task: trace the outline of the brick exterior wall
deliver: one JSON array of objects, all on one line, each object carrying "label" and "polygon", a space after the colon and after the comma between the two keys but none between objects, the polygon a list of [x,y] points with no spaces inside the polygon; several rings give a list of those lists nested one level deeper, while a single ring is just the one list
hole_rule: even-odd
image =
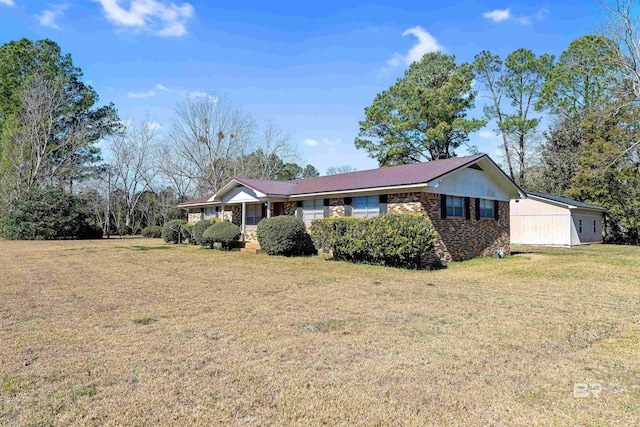
[{"label": "brick exterior wall", "polygon": [[[499,202],[499,219],[476,219],[474,198],[470,198],[470,219],[455,218],[441,219],[441,195],[432,193],[410,192],[404,193],[389,194],[387,198],[387,213],[399,213],[408,212],[421,213],[430,219],[437,234],[435,245],[425,258],[426,263],[458,261],[479,257],[496,256],[499,249],[503,249],[506,255],[510,253],[509,218],[509,202]],[[330,198],[330,207],[329,212],[331,217],[337,217],[344,216],[344,198]],[[225,217],[236,225],[241,226],[242,205],[237,205],[229,207],[225,212]],[[296,202],[286,201],[284,207],[285,214],[295,216],[297,207]],[[246,228],[245,233],[245,241],[257,241],[256,228]],[[189,217],[189,222],[193,221],[191,211]],[[196,222],[200,214],[198,208]],[[273,202],[271,215],[273,215]]]},{"label": "brick exterior wall", "polygon": [[510,252],[509,219],[509,202],[499,202],[498,220],[482,218],[476,221],[475,204],[474,198],[470,198],[470,220],[454,218],[446,219],[441,219],[441,195],[432,193],[401,193],[388,195],[388,213],[419,212],[430,218],[434,228],[438,235],[434,247],[424,259],[428,262],[442,262],[457,261],[479,257],[496,256],[499,249],[503,249],[508,256]]}]

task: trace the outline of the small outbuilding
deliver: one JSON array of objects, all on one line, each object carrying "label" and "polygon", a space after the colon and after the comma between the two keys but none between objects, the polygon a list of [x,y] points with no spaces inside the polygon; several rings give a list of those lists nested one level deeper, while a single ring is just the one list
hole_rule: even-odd
[{"label": "small outbuilding", "polygon": [[563,246],[568,247],[587,244],[602,243],[603,239],[603,232],[604,216],[606,209],[562,197],[532,192],[527,192],[527,199],[511,200],[510,205],[510,228],[511,244]]}]

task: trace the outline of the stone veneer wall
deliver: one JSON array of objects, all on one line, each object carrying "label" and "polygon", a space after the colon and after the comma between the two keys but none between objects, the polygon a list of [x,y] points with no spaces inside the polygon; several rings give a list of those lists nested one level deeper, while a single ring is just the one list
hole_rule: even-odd
[{"label": "stone veneer wall", "polygon": [[344,202],[344,198],[330,198],[330,202],[329,211],[330,217],[339,217],[344,216],[345,212]]},{"label": "stone veneer wall", "polygon": [[470,219],[441,219],[441,197],[439,193],[414,193],[388,194],[388,213],[413,212],[422,213],[430,219],[438,235],[434,247],[424,259],[428,262],[442,261],[440,262],[458,261],[477,257],[496,256],[499,249],[504,249],[506,255],[510,253],[509,219],[509,202],[499,201],[498,219],[475,219],[475,205],[474,198],[471,198],[470,209]]},{"label": "stone veneer wall", "polygon": [[188,213],[188,218],[187,223],[192,224],[200,221],[202,217],[200,210],[200,208],[195,208],[197,209],[190,209]]}]

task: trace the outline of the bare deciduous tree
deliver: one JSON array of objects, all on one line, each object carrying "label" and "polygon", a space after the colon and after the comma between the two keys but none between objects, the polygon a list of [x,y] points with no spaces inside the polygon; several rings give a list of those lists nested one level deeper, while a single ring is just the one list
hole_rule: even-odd
[{"label": "bare deciduous tree", "polygon": [[[631,92],[635,102],[640,101],[640,18],[637,13],[638,1],[630,0],[621,0],[609,1],[605,0],[600,2],[607,13],[608,18],[601,31],[602,36],[610,43],[610,59],[620,75],[620,89],[623,98]],[[629,144],[609,166],[613,166],[617,161],[640,145],[640,140]]]},{"label": "bare deciduous tree", "polygon": [[24,192],[56,184],[72,163],[76,163],[87,143],[87,138],[92,130],[85,127],[85,122],[80,121],[75,125],[71,123],[65,123],[64,133],[60,131],[60,122],[66,118],[59,116],[64,107],[72,103],[71,94],[64,90],[65,80],[59,79],[54,81],[48,80],[41,73],[34,75],[21,91],[19,114],[9,119],[9,125],[4,135],[5,143],[0,151],[4,164],[10,166],[3,175],[4,201],[14,200]]},{"label": "bare deciduous tree", "polygon": [[177,105],[167,144],[162,151],[162,172],[178,193],[184,193],[194,187],[197,194],[205,194],[218,189],[232,176],[241,176],[262,179],[275,179],[286,163],[299,159],[296,146],[292,144],[289,135],[271,121],[265,121],[264,126],[259,126],[250,114],[234,106],[226,99],[208,95],[206,96],[189,96]]},{"label": "bare deciduous tree", "polygon": [[357,169],[350,165],[343,165],[341,166],[333,166],[328,168],[326,172],[326,175],[333,175],[345,173],[353,172],[357,171]]},{"label": "bare deciduous tree", "polygon": [[233,171],[234,159],[246,152],[255,131],[255,122],[249,114],[231,105],[227,100],[211,96],[189,96],[177,105],[174,118],[169,135],[173,149],[173,155],[180,157],[184,161],[188,162],[195,175],[198,193],[204,193],[219,188]]},{"label": "bare deciduous tree", "polygon": [[157,129],[148,125],[148,120],[135,125],[126,126],[123,131],[111,137],[108,142],[108,147],[112,157],[110,166],[113,176],[113,186],[121,191],[121,197],[124,203],[125,213],[125,225],[133,229],[137,228],[136,215],[138,204],[145,191],[152,190],[152,183],[157,173],[152,163],[157,135]]}]

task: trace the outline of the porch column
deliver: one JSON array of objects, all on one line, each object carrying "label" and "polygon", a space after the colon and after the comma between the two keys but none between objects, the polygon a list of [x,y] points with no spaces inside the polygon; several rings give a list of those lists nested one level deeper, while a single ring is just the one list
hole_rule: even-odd
[{"label": "porch column", "polygon": [[246,202],[242,202],[242,208],[241,225],[241,229],[243,243],[245,240],[245,233],[246,213]]},{"label": "porch column", "polygon": [[223,222],[224,220],[224,209],[225,207],[223,202],[221,202],[221,209],[222,217],[220,218]]},{"label": "porch column", "polygon": [[270,200],[267,200],[267,218],[270,218],[271,216],[271,204]]}]

